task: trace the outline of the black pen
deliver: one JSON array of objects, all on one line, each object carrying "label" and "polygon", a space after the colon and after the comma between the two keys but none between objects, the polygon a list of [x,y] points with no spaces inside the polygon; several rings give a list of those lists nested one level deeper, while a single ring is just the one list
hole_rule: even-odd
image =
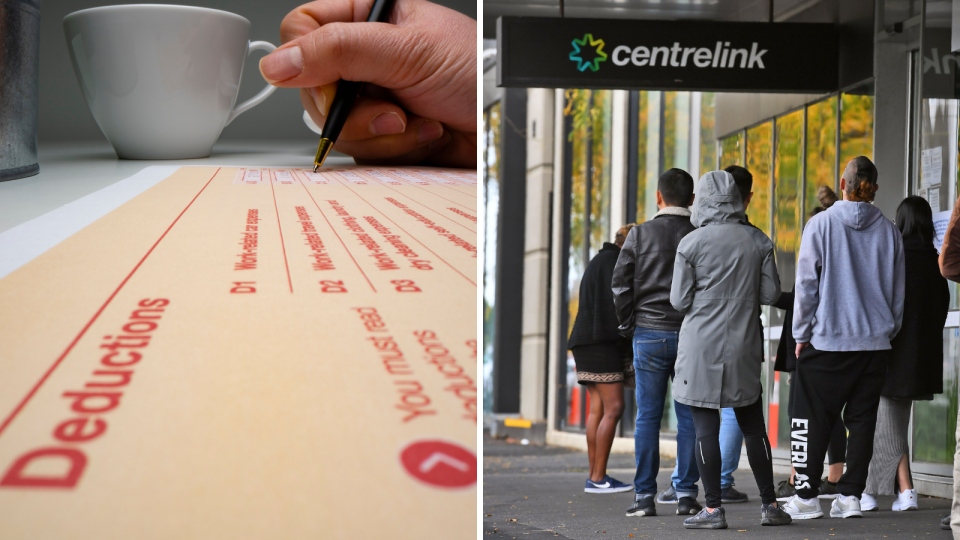
[{"label": "black pen", "polygon": [[[321,166],[335,143],[345,123],[359,92],[362,82],[340,80],[330,108],[324,125],[315,160],[314,173]],[[375,0],[366,22],[388,22],[393,0]]]}]

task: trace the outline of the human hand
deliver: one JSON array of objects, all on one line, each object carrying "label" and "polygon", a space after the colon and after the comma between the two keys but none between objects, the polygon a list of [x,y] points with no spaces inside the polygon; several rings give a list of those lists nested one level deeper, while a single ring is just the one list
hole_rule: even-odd
[{"label": "human hand", "polygon": [[476,58],[477,22],[464,15],[424,0],[395,0],[389,23],[364,23],[374,0],[317,0],[298,7],[286,16],[281,25],[282,46],[260,61],[262,76],[273,86],[300,88],[301,101],[315,123],[323,126],[340,79],[366,82],[333,149],[352,156],[359,163],[421,164],[475,168],[477,123]]},{"label": "human hand", "polygon": [[800,354],[803,349],[809,346],[809,343],[797,343],[796,350],[796,357],[799,359]]}]

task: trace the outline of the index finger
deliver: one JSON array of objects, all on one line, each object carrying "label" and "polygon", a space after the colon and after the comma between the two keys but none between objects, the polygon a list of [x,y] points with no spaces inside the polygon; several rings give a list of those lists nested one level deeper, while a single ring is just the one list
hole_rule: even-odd
[{"label": "index finger", "polygon": [[281,42],[286,43],[310,33],[324,25],[335,22],[353,22],[366,20],[374,0],[316,0],[297,7],[285,16],[281,24],[280,32]]}]

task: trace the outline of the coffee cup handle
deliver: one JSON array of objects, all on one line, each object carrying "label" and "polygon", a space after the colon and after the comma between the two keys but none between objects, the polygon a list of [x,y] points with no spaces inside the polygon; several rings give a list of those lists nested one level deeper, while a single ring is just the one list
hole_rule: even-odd
[{"label": "coffee cup handle", "polygon": [[[274,92],[277,88],[267,83],[265,88],[252,98],[243,102],[235,107],[228,118],[225,126],[230,124],[236,117],[264,101],[268,97]],[[265,41],[255,41],[248,44],[247,57],[254,51],[259,50],[263,50],[269,53],[277,49],[273,44]]]}]

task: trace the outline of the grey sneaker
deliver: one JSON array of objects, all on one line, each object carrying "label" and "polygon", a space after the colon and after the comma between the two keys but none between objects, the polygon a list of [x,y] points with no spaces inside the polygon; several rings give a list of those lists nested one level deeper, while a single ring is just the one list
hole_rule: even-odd
[{"label": "grey sneaker", "polygon": [[725,519],[724,509],[721,506],[711,513],[705,508],[696,515],[684,520],[684,527],[688,529],[726,529],[728,525]]},{"label": "grey sneaker", "polygon": [[770,504],[762,504],[761,511],[761,526],[775,526],[786,525],[792,523],[792,517],[781,508]]},{"label": "grey sneaker", "polygon": [[656,503],[661,504],[678,504],[678,500],[677,493],[674,487],[671,482],[668,488],[658,494],[656,498]]},{"label": "grey sneaker", "polygon": [[634,501],[634,505],[626,511],[626,517],[632,517],[655,516],[657,515],[653,497],[651,496],[646,496]]},{"label": "grey sneaker", "polygon": [[940,528],[944,530],[951,530],[951,516],[952,515],[948,514],[941,518],[940,524]]},{"label": "grey sneaker", "polygon": [[721,503],[741,503],[748,502],[749,499],[747,495],[737,490],[731,484],[731,487],[721,490]]},{"label": "grey sneaker", "polygon": [[839,493],[837,489],[837,483],[830,482],[825,476],[821,482],[819,491],[818,498],[823,499],[832,499],[837,497]]},{"label": "grey sneaker", "polygon": [[796,495],[795,487],[786,480],[782,480],[778,485],[776,489],[776,496],[778,501],[783,502],[787,501],[792,496]]},{"label": "grey sneaker", "polygon": [[703,507],[694,498],[688,497],[680,497],[676,513],[678,515],[695,515],[701,511]]},{"label": "grey sneaker", "polygon": [[831,506],[830,515],[832,517],[845,518],[858,517],[862,517],[859,499],[854,496],[847,496],[839,495],[834,500]]},{"label": "grey sneaker", "polygon": [[813,498],[812,503],[804,502],[799,496],[795,495],[787,500],[782,506],[783,510],[790,515],[792,519],[814,519],[823,517],[823,513],[820,506],[819,499]]}]

